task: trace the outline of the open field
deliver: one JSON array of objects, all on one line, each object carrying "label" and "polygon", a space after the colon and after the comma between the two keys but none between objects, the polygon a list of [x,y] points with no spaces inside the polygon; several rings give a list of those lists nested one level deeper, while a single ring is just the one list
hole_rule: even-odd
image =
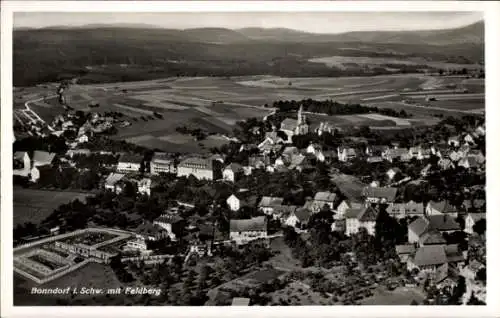
[{"label": "open field", "polygon": [[77,192],[65,192],[26,189],[15,187],[13,193],[13,203],[14,225],[21,224],[26,222],[39,223],[52,213],[54,209],[61,205],[76,199],[83,201],[89,194]]},{"label": "open field", "polygon": [[393,291],[389,291],[384,289],[377,290],[375,294],[361,301],[362,305],[410,305],[413,300],[418,301],[416,302],[421,303],[425,298],[424,294],[420,291],[415,288],[399,287]]},{"label": "open field", "polygon": [[[185,125],[193,129],[199,128],[211,133],[228,134],[238,121],[253,117],[262,118],[273,110],[264,106],[279,100],[328,99],[346,103],[360,103],[364,105],[403,110],[414,115],[410,119],[386,118],[379,116],[322,116],[318,114],[307,114],[313,127],[323,121],[329,121],[338,126],[365,125],[387,129],[397,129],[411,125],[434,124],[434,114],[460,115],[469,110],[477,111],[484,107],[484,80],[463,77],[427,76],[420,73],[367,77],[351,77],[285,78],[273,76],[213,77],[182,77],[148,81],[91,85],[72,85],[66,91],[70,106],[78,110],[103,112],[108,111],[121,112],[132,125],[128,127],[118,128],[117,139],[123,139],[145,146],[168,151],[204,151],[206,141],[198,142],[177,134],[175,128]],[[55,93],[55,87],[47,86],[14,90],[17,108],[24,108],[24,102]],[[47,121],[64,111],[54,98],[42,104],[31,103],[34,111]],[[425,107],[425,96],[439,95],[438,100]],[[164,117],[144,120],[140,117],[159,112]],[[456,88],[469,88],[469,94],[456,94]],[[99,108],[88,108],[90,101],[99,102]],[[403,100],[413,100],[416,105],[405,104]]]},{"label": "open field", "polygon": [[372,67],[376,67],[389,64],[420,65],[440,69],[460,69],[464,68],[469,69],[477,69],[482,67],[477,64],[462,64],[439,62],[434,62],[428,61],[422,58],[409,58],[399,59],[395,58],[365,57],[333,56],[328,57],[315,58],[308,60],[317,63],[322,63],[330,67],[337,67],[343,69],[351,67],[361,67],[365,66]]}]

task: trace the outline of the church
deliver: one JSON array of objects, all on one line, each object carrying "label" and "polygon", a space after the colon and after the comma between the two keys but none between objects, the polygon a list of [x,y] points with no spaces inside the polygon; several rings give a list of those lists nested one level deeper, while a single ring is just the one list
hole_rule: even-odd
[{"label": "church", "polygon": [[306,117],[303,114],[303,106],[301,105],[298,111],[297,119],[287,118],[281,123],[280,130],[286,134],[288,138],[287,142],[292,142],[292,137],[295,135],[306,135],[309,131],[309,127],[306,121]]}]

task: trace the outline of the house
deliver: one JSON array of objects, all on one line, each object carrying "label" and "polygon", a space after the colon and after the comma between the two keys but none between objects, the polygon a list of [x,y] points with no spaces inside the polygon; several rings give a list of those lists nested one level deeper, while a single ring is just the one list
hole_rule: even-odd
[{"label": "house", "polygon": [[482,125],[480,126],[479,126],[475,129],[475,133],[479,136],[484,136],[486,135],[486,131],[484,126]]},{"label": "house", "polygon": [[220,170],[216,161],[199,157],[190,157],[180,162],[177,168],[177,177],[188,177],[192,175],[196,178],[202,180],[215,180],[220,179],[221,175]]},{"label": "house", "polygon": [[142,254],[148,254],[152,251],[148,251],[147,246],[145,239],[139,236],[131,240],[127,241],[126,245],[123,248],[124,251],[137,251],[141,253]]},{"label": "house", "polygon": [[411,256],[415,254],[416,250],[416,249],[415,245],[411,244],[406,244],[402,245],[397,245],[395,246],[396,252],[402,263],[406,263]]},{"label": "house", "polygon": [[292,170],[295,169],[299,171],[302,171],[313,168],[310,158],[301,154],[297,154],[292,156],[291,159],[288,169]]},{"label": "house", "polygon": [[389,187],[385,188],[379,187],[372,187],[368,186],[363,189],[362,194],[366,201],[372,203],[394,203],[398,189]]},{"label": "house", "polygon": [[311,212],[307,209],[303,208],[298,208],[291,212],[288,216],[285,221],[286,226],[294,227],[297,231],[302,231],[306,230],[309,221],[311,216]]},{"label": "house", "polygon": [[30,171],[29,176],[30,174],[30,181],[35,183],[43,177],[48,176],[53,173],[53,170],[51,165],[37,165],[39,166],[34,166]]},{"label": "house", "polygon": [[362,203],[356,202],[349,200],[345,199],[347,200],[344,200],[337,206],[334,217],[337,219],[343,219],[345,216],[346,211],[349,209],[358,209],[362,207],[363,205]]},{"label": "house", "polygon": [[277,206],[273,209],[272,214],[273,219],[282,221],[281,222],[281,223],[285,223],[288,217],[298,209],[299,209],[299,207],[294,205],[280,205],[282,206]]},{"label": "house", "polygon": [[226,202],[231,211],[237,211],[240,209],[241,205],[241,200],[233,194],[227,198]]},{"label": "house", "polygon": [[139,172],[141,168],[141,165],[143,160],[142,156],[137,155],[133,154],[122,154],[119,159],[118,162],[117,171],[120,172],[124,173],[133,172]]},{"label": "house", "polygon": [[424,216],[424,205],[422,202],[418,203],[413,201],[410,201],[405,203],[395,203],[391,205],[387,208],[387,212],[390,216],[395,218],[400,219],[407,217],[420,216]]},{"label": "house", "polygon": [[486,160],[486,159],[484,155],[481,150],[477,149],[473,149],[469,151],[468,156],[471,157],[475,157],[476,161],[480,164],[483,164]]},{"label": "house", "polygon": [[457,245],[429,245],[425,246],[422,246],[418,248],[413,256],[408,259],[407,268],[410,271],[415,268],[421,271],[432,273],[436,272],[437,269],[444,264],[459,264],[464,262],[464,258],[459,250]]},{"label": "house", "polygon": [[438,161],[438,165],[441,170],[445,170],[454,169],[455,167],[453,163],[450,159],[446,158],[443,158]]},{"label": "house", "polygon": [[335,127],[332,123],[328,122],[321,122],[317,128],[316,127],[315,131],[319,137],[320,136],[324,133],[329,133],[333,135],[335,132]]},{"label": "house", "polygon": [[478,169],[480,166],[475,156],[466,156],[459,160],[458,164],[456,165],[467,169]]},{"label": "house", "polygon": [[346,162],[353,159],[357,157],[357,153],[355,149],[353,148],[339,147],[337,150],[338,156],[338,160],[344,162]]},{"label": "house", "polygon": [[408,152],[409,158],[409,159],[414,158],[418,159],[416,160],[421,160],[425,159],[430,158],[431,153],[432,153],[430,148],[424,148],[420,146],[416,146],[418,147],[411,147]]},{"label": "house", "polygon": [[144,178],[138,182],[138,192],[141,194],[150,196],[151,194],[151,184],[152,182],[150,178]]},{"label": "house", "polygon": [[105,184],[104,186],[106,190],[112,191],[118,194],[123,190],[123,186],[119,183],[124,179],[125,175],[120,173],[110,173],[110,174],[106,179]]},{"label": "house", "polygon": [[336,193],[326,192],[317,192],[312,203],[312,212],[316,213],[318,212],[325,207],[325,205],[331,210],[333,211],[336,197]]},{"label": "house", "polygon": [[381,145],[368,145],[365,150],[365,153],[367,156],[374,157],[372,156],[381,157],[383,153],[384,153],[390,149],[389,146]]},{"label": "house", "polygon": [[379,163],[384,161],[384,159],[380,156],[370,156],[372,157],[367,157],[366,161],[369,163]]},{"label": "house", "polygon": [[432,201],[432,200],[428,202],[428,203],[425,211],[427,216],[440,214],[444,214],[449,215],[455,218],[458,217],[458,211],[457,207],[454,206],[449,203],[450,202],[446,200],[440,201]]},{"label": "house", "polygon": [[469,143],[467,144],[471,145],[475,144],[474,137],[469,133],[464,136],[464,142]]},{"label": "house", "polygon": [[441,233],[449,233],[461,230],[460,229],[460,225],[456,222],[454,218],[447,215],[431,215],[433,216],[420,217],[408,225],[408,243],[419,243],[424,235],[429,232],[435,230]]},{"label": "house", "polygon": [[485,206],[486,202],[484,199],[475,199],[471,200],[467,199],[463,201],[462,206],[463,210],[466,210],[463,212],[473,212],[471,211],[477,212],[481,212],[485,210]]},{"label": "house", "polygon": [[230,239],[238,244],[243,244],[253,240],[267,237],[267,220],[265,216],[261,216],[257,217],[254,217],[250,219],[230,219]]},{"label": "house", "polygon": [[88,149],[69,149],[66,153],[65,155],[71,159],[75,156],[89,156],[93,153]]},{"label": "house", "polygon": [[399,173],[401,173],[401,170],[398,168],[390,168],[386,173],[387,177],[388,175],[389,181],[395,180],[394,179],[394,177]]},{"label": "house", "polygon": [[443,236],[438,230],[434,229],[430,229],[430,230],[423,234],[419,239],[418,244],[419,246],[430,245],[446,244],[446,241]]},{"label": "house", "polygon": [[266,166],[270,165],[270,157],[268,156],[252,156],[248,158],[248,165],[253,168],[257,169],[261,169],[266,167]]},{"label": "house", "polygon": [[420,172],[420,174],[423,178],[424,177],[428,176],[432,169],[432,165],[431,164],[427,164]]},{"label": "house", "polygon": [[249,306],[250,302],[250,299],[248,298],[234,297],[236,298],[233,298],[231,306]]},{"label": "house", "polygon": [[469,234],[473,234],[474,232],[473,228],[476,223],[480,220],[483,219],[485,220],[486,218],[486,213],[468,213],[465,219],[465,227],[464,232],[465,232]]},{"label": "house", "polygon": [[453,136],[449,138],[448,139],[447,145],[448,144],[450,146],[455,147],[459,147],[460,145],[460,137],[458,136]]},{"label": "house", "polygon": [[327,159],[326,158],[322,150],[322,149],[321,145],[312,143],[307,147],[306,152],[306,153],[314,155],[317,161],[323,162]]},{"label": "house", "polygon": [[363,206],[360,208],[352,209],[348,209],[345,214],[346,226],[345,230],[345,234],[349,236],[352,234],[358,233],[361,228],[365,228],[369,235],[375,235],[375,228],[376,220],[378,213],[372,206]]},{"label": "house", "polygon": [[162,227],[157,224],[153,224],[153,223],[148,221],[144,221],[133,231],[137,234],[136,235],[141,237],[145,240],[150,241],[156,241],[160,240],[169,236],[167,231]]},{"label": "house", "polygon": [[257,147],[261,153],[267,154],[273,151],[280,150],[284,141],[279,135],[278,137],[278,132],[274,131],[270,132],[266,132],[265,138]]},{"label": "house", "polygon": [[223,171],[223,179],[227,181],[233,182],[237,181],[240,177],[244,175],[244,171],[243,167],[239,164],[235,163],[230,163]]},{"label": "house", "polygon": [[33,167],[49,165],[51,165],[56,155],[55,153],[51,153],[44,151],[35,150],[33,154]]},{"label": "house", "polygon": [[286,134],[288,138],[287,142],[292,142],[292,137],[296,135],[306,135],[309,131],[309,127],[307,123],[306,117],[303,113],[303,106],[301,105],[298,111],[296,120],[291,118],[287,118],[282,122],[280,126],[280,130]]},{"label": "house", "polygon": [[258,205],[259,210],[268,215],[274,214],[273,213],[274,209],[277,207],[282,205],[284,199],[281,197],[277,197],[263,196],[260,201]]},{"label": "house", "polygon": [[167,235],[169,236],[171,240],[175,241],[177,238],[175,232],[177,232],[177,230],[181,230],[184,226],[184,219],[178,215],[176,214],[162,214],[162,215],[153,221],[153,225],[157,225],[167,231]]},{"label": "house", "polygon": [[387,150],[382,153],[382,157],[386,160],[390,162],[392,162],[395,160],[401,160],[401,157],[408,154],[408,149],[404,148],[392,148]]},{"label": "house", "polygon": [[79,143],[85,143],[89,142],[89,138],[88,135],[84,134],[81,135],[80,135],[76,138],[76,142]]},{"label": "house", "polygon": [[15,152],[13,158],[14,158],[13,163],[13,175],[28,177],[31,167],[31,160],[27,152],[23,151],[22,152],[18,151],[19,152]]},{"label": "house", "polygon": [[169,157],[166,153],[160,152],[155,152],[152,157],[151,161],[150,162],[150,171],[151,175],[158,175],[161,173],[176,173],[175,164],[173,158]]}]

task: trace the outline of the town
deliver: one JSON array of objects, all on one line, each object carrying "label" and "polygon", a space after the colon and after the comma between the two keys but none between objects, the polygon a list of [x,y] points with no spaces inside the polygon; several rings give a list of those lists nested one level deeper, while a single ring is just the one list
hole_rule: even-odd
[{"label": "town", "polygon": [[[161,289],[161,293],[136,295],[92,295],[93,304],[198,305],[332,305],[365,304],[432,305],[484,304],[486,300],[485,119],[481,113],[442,117],[436,125],[382,133],[365,126],[339,127],[328,121],[313,125],[307,116],[318,108],[332,114],[346,106],[316,100],[288,101],[279,100],[272,113],[262,118],[251,118],[238,122],[228,144],[210,149],[210,154],[174,153],[162,152],[111,138],[114,131],[130,124],[117,114],[103,113],[95,106],[86,111],[65,108],[50,124],[36,118],[15,133],[13,167],[15,193],[43,191],[62,194],[84,193],[59,205],[38,223],[27,221],[14,227],[14,272],[28,284],[45,286],[90,267],[97,271],[108,268],[107,274],[94,289],[110,289],[128,286]],[[68,294],[63,298],[52,298],[58,304],[85,304],[85,296]],[[375,112],[370,110],[352,108],[352,112]],[[396,112],[393,117],[410,115]]]}]

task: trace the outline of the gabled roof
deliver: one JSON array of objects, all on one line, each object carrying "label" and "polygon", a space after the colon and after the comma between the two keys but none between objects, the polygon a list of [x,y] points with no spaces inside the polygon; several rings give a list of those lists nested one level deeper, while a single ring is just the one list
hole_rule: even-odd
[{"label": "gabled roof", "polygon": [[315,201],[322,201],[331,202],[335,201],[336,197],[336,194],[331,192],[317,192],[314,198]]},{"label": "gabled roof", "polygon": [[256,217],[249,219],[234,219],[230,220],[230,232],[234,232],[257,231],[266,231],[267,229],[267,221],[265,216],[258,216],[260,217]]},{"label": "gabled roof", "polygon": [[423,234],[428,230],[429,226],[429,222],[427,219],[420,217],[419,217],[408,225],[408,229],[410,230],[418,236],[420,237]]},{"label": "gabled roof", "polygon": [[123,179],[125,175],[120,173],[110,173],[110,174],[106,179],[105,183],[108,185],[112,185],[111,186],[115,184],[119,181]]},{"label": "gabled roof", "polygon": [[119,162],[132,163],[139,164],[142,162],[143,158],[142,156],[133,154],[124,154],[120,156]]},{"label": "gabled roof", "polygon": [[475,168],[479,166],[479,163],[476,157],[474,156],[469,156],[462,158],[459,162],[459,164],[463,165],[468,164],[470,168]]},{"label": "gabled roof", "polygon": [[293,146],[287,146],[289,147],[285,147],[285,149],[284,149],[282,154],[285,155],[291,155],[298,154],[299,152],[298,148]]},{"label": "gabled roof", "polygon": [[290,214],[296,211],[299,207],[294,205],[282,205],[274,207],[273,212],[273,214],[278,215],[283,215],[285,216]]},{"label": "gabled roof", "polygon": [[232,301],[232,306],[249,306],[250,300],[249,298],[245,298],[235,297]]},{"label": "gabled roof", "polygon": [[25,155],[29,154],[28,153],[24,151],[18,151],[14,153],[14,159],[17,160],[23,160]]},{"label": "gabled roof", "polygon": [[431,229],[434,229],[440,231],[447,231],[460,230],[460,226],[458,222],[456,222],[454,218],[448,215],[439,214],[437,215],[431,215],[427,217],[429,221],[429,225]]},{"label": "gabled roof", "polygon": [[292,155],[291,160],[291,162],[289,168],[292,169],[302,164],[304,161],[306,157],[305,156],[301,154],[296,154],[298,155]]},{"label": "gabled roof", "polygon": [[278,206],[282,205],[284,199],[280,197],[277,197],[263,196],[258,206],[261,207],[271,207]]},{"label": "gabled roof", "polygon": [[299,208],[292,212],[292,213],[298,218],[301,223],[307,223],[309,220],[311,216],[311,212],[307,209],[303,208]]},{"label": "gabled roof", "polygon": [[151,160],[152,162],[165,163],[170,163],[172,160],[167,153],[159,152],[155,152]]},{"label": "gabled roof", "polygon": [[174,224],[183,220],[183,218],[176,214],[164,214],[153,221],[158,222],[170,224]]},{"label": "gabled roof", "polygon": [[418,242],[422,245],[429,245],[442,244],[446,244],[446,241],[438,230],[431,230],[421,236]]},{"label": "gabled roof", "polygon": [[469,213],[468,212],[467,217],[471,218],[474,222],[476,222],[482,219],[486,219],[486,213]]},{"label": "gabled roof", "polygon": [[412,244],[406,244],[402,245],[397,245],[395,246],[396,252],[398,255],[407,254],[414,254],[416,250],[415,246]]},{"label": "gabled roof", "polygon": [[296,129],[298,123],[296,119],[289,118],[285,118],[281,123],[281,127],[280,125],[281,130],[287,130],[292,131]]},{"label": "gabled roof", "polygon": [[422,266],[439,265],[447,263],[447,259],[444,247],[443,245],[426,245],[417,249],[417,250],[413,259],[413,263],[418,266]]},{"label": "gabled roof", "polygon": [[372,206],[362,206],[361,208],[347,209],[345,215],[345,219],[351,218],[355,218],[359,220],[360,221],[366,222],[371,221],[376,221],[376,220],[378,213]]},{"label": "gabled roof", "polygon": [[396,196],[398,189],[389,187],[390,188],[375,187],[371,187],[369,186],[364,188],[362,194],[364,197],[368,197],[383,198],[390,202],[393,202]]},{"label": "gabled roof", "polygon": [[199,169],[203,169],[212,170],[213,168],[213,160],[200,157],[196,156],[194,156],[185,159],[179,163],[179,167],[186,167],[188,168],[195,167]]},{"label": "gabled roof", "polygon": [[234,172],[235,173],[243,171],[243,167],[240,164],[236,163],[232,163],[227,166],[226,166],[225,170],[230,170]]},{"label": "gabled roof", "polygon": [[457,212],[457,208],[449,203],[449,201],[445,200],[441,201],[429,201],[428,205],[429,207],[438,211],[441,213],[445,214],[448,213],[455,213]]},{"label": "gabled roof", "polygon": [[404,148],[397,148],[395,149],[390,149],[386,151],[386,156],[393,158],[401,157],[401,156],[406,154],[408,153],[408,149]]},{"label": "gabled roof", "polygon": [[460,262],[465,261],[465,259],[462,252],[461,252],[459,247],[458,244],[452,244],[448,245],[444,245],[444,251],[448,262]]},{"label": "gabled roof", "polygon": [[44,151],[35,150],[33,156],[33,161],[36,163],[40,165],[44,165],[51,164],[54,159],[56,154],[55,153],[51,153]]},{"label": "gabled roof", "polygon": [[387,208],[387,212],[390,214],[395,214],[408,215],[410,214],[415,215],[419,215],[417,214],[423,215],[424,213],[424,206],[422,202],[418,203],[413,201],[410,201],[406,203],[395,203]]}]

